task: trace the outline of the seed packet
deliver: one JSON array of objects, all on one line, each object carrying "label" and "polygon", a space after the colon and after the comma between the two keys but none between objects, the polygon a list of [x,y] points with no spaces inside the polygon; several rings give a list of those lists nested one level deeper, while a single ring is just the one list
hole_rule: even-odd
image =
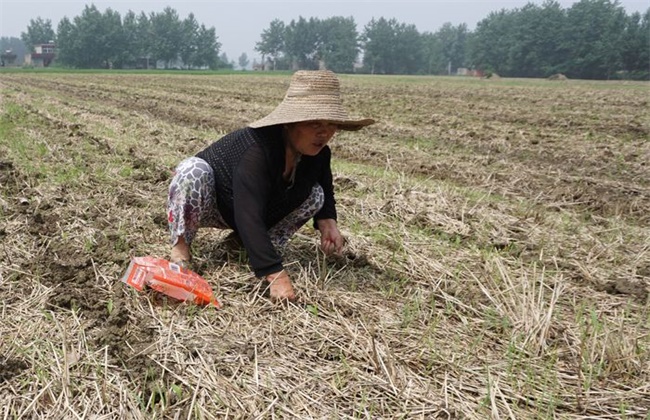
[{"label": "seed packet", "polygon": [[217,308],[221,308],[221,304],[213,294],[211,287],[205,279],[192,271],[164,259],[146,256],[133,258],[121,280],[125,283],[132,286],[141,292],[146,286],[166,295],[179,300],[192,302],[199,305],[213,305]]}]

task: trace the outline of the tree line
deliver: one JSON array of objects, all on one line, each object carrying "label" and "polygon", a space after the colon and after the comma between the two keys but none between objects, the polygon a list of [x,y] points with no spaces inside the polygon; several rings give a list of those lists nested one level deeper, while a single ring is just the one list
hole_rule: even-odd
[{"label": "tree line", "polygon": [[143,12],[137,15],[131,10],[122,18],[119,13],[109,8],[101,13],[95,5],[86,6],[81,14],[71,19],[65,17],[59,22],[56,33],[52,27],[51,21],[40,18],[31,20],[26,32],[21,33],[21,39],[30,50],[36,45],[56,40],[56,58],[58,65],[75,68],[120,68],[155,67],[157,62],[164,62],[164,67],[201,68],[213,69],[232,66],[225,54],[219,55],[221,45],[218,41],[215,28],[199,24],[191,12],[185,19],[181,19],[176,11],[169,6],[159,13],[152,13],[148,15]]},{"label": "tree line", "polygon": [[648,80],[650,69],[650,7],[642,16],[639,12],[627,15],[617,1],[601,0],[582,0],[563,10],[556,1],[547,1],[541,7],[530,3],[520,9],[492,13],[478,24],[469,42],[469,62],[474,66],[492,70],[501,75],[523,77],[541,77],[562,73],[572,78],[591,79],[607,79],[620,76]]},{"label": "tree line", "polygon": [[[353,17],[301,18],[286,23],[276,18],[262,32],[254,49],[262,55],[262,62],[253,64],[271,70],[287,70],[327,68],[340,73],[361,72],[376,74],[454,74],[462,68],[509,77],[546,77],[561,73],[571,78],[594,79],[626,78],[650,80],[650,8],[643,14],[636,12],[628,15],[617,0],[582,0],[565,9],[556,0],[547,0],[541,5],[530,3],[521,8],[493,12],[478,23],[473,32],[464,24],[445,23],[435,32],[419,32],[415,26],[384,18],[373,19],[359,32]],[[33,19],[21,38],[28,47],[56,39],[58,64],[75,68],[139,67],[160,61],[167,67],[208,68],[233,67],[224,53],[219,55],[220,47],[215,28],[199,25],[193,14],[182,20],[175,10],[168,7],[162,13],[139,14],[129,11],[123,18],[110,8],[101,13],[94,5],[85,7],[80,16],[61,19],[55,33],[49,20]],[[244,68],[250,61],[243,53],[238,62]]]},{"label": "tree line", "polygon": [[466,24],[453,25],[447,22],[436,32],[419,32],[415,26],[384,18],[372,19],[359,34],[353,18],[334,17],[323,20],[314,18],[293,20],[287,24],[276,18],[262,33],[256,48],[271,69],[291,69],[324,67],[341,72],[352,72],[357,57],[361,56],[361,64],[354,71],[379,74],[456,74],[459,68],[475,69],[488,74],[493,73],[509,77],[547,77],[560,73],[572,78],[593,79],[627,78],[650,79],[650,8],[643,14],[636,12],[628,15],[616,0],[581,0],[564,10],[557,1],[547,0],[541,6],[530,2],[523,7],[491,13],[478,23],[475,31],[469,31]]}]

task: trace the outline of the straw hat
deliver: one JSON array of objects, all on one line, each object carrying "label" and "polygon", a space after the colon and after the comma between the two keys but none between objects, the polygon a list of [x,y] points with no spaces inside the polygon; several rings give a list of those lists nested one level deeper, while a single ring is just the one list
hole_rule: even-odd
[{"label": "straw hat", "polygon": [[374,119],[359,119],[351,118],[343,107],[340,95],[340,84],[338,78],[332,71],[297,71],[292,78],[287,92],[282,102],[267,116],[250,124],[251,128],[259,128],[273,125],[318,120],[323,120],[337,123],[342,130],[355,131],[374,123]]}]

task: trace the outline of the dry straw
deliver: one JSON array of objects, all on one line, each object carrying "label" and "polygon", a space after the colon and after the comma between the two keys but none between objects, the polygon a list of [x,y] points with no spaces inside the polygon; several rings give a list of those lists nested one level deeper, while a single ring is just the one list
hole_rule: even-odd
[{"label": "dry straw", "polygon": [[[300,303],[277,307],[262,295],[265,285],[252,278],[243,250],[226,246],[223,232],[201,231],[194,254],[198,268],[226,304],[222,311],[181,304],[123,287],[119,280],[131,255],[166,255],[168,247],[164,207],[170,167],[222,131],[255,119],[256,109],[270,109],[287,88],[278,77],[246,75],[205,83],[205,76],[6,73],[0,82],[4,104],[0,124],[8,128],[0,143],[0,418],[127,418],[131,419],[296,418],[522,419],[647,418],[650,389],[650,329],[648,322],[650,196],[645,183],[650,145],[640,130],[636,141],[627,129],[640,118],[645,90],[612,84],[541,88],[534,82],[503,85],[422,78],[401,82],[396,78],[349,78],[350,89],[363,89],[364,94],[350,97],[350,107],[366,115],[386,115],[381,130],[339,135],[332,144],[341,227],[348,240],[344,257],[324,259],[318,252],[318,234],[307,225],[286,249],[285,260],[301,297]],[[518,131],[526,125],[539,131],[536,145]],[[615,281],[616,295],[595,288]],[[572,107],[553,107],[570,93]],[[594,139],[582,140],[586,127],[594,127]],[[635,293],[623,293],[635,281]]]}]

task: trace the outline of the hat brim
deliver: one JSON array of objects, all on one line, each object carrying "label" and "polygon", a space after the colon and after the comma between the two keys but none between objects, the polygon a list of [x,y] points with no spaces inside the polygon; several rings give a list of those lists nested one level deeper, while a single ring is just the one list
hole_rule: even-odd
[{"label": "hat brim", "polygon": [[376,122],[374,119],[355,119],[339,120],[326,118],[310,117],[283,118],[281,121],[276,118],[272,118],[270,115],[249,124],[249,127],[254,128],[260,128],[283,124],[287,124],[310,121],[327,121],[336,124],[341,130],[350,131],[357,131]]},{"label": "hat brim", "polygon": [[250,128],[260,128],[274,125],[295,123],[309,121],[327,121],[337,124],[341,130],[352,131],[356,131],[371,124],[375,123],[375,119],[363,118],[354,118],[350,117],[340,104],[337,97],[333,101],[331,97],[318,97],[312,96],[308,102],[301,98],[287,98],[281,103],[268,115],[260,119],[249,124]]}]

